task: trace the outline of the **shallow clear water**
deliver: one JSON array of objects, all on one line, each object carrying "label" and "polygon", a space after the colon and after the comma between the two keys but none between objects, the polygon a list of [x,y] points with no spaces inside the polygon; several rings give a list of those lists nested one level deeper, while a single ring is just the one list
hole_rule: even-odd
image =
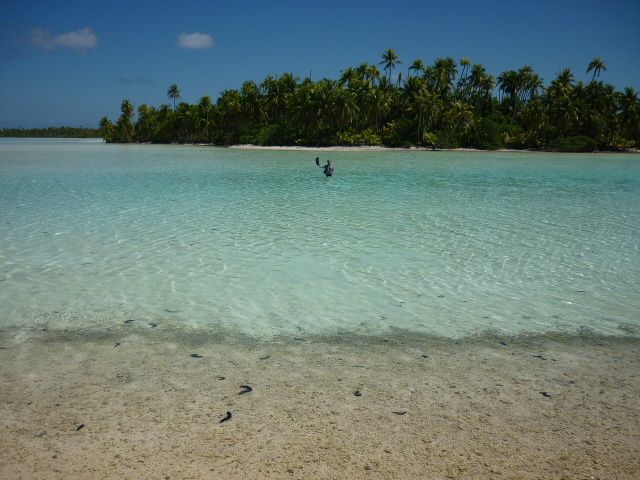
[{"label": "shallow clear water", "polygon": [[[258,335],[345,330],[373,333],[392,328],[457,337],[493,329],[512,334],[528,331],[575,331],[585,327],[607,334],[637,333],[640,321],[640,155],[592,155],[444,152],[329,152],[253,151],[200,147],[103,144],[96,141],[28,140],[0,139],[0,325],[25,325],[38,322],[64,326],[111,325],[131,318],[168,325],[226,327]],[[336,176],[327,180],[313,162],[316,155],[335,160]]]}]

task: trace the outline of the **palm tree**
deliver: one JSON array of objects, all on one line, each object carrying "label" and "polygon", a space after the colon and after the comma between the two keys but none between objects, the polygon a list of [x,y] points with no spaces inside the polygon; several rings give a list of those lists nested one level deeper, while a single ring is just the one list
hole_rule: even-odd
[{"label": "palm tree", "polygon": [[586,87],[586,103],[589,113],[585,122],[587,135],[596,140],[599,144],[604,146],[609,145],[614,138],[617,130],[617,126],[614,122],[618,108],[616,104],[615,88],[611,85],[592,81]]},{"label": "palm tree", "polygon": [[380,133],[381,129],[381,125],[383,125],[383,120],[390,112],[392,104],[392,98],[386,89],[372,89],[368,96],[370,112],[374,122],[375,131]]},{"label": "palm tree", "polygon": [[339,80],[340,85],[346,84],[348,88],[351,88],[356,82],[358,78],[358,73],[353,67],[349,67],[342,71],[342,74]]},{"label": "palm tree", "polygon": [[529,100],[536,97],[543,86],[542,78],[537,75],[530,66],[525,66],[519,70],[518,74],[520,78],[521,86],[523,93],[522,101]]},{"label": "palm tree", "polygon": [[455,139],[458,133],[458,129],[462,129],[462,133],[464,133],[472,126],[474,118],[473,113],[469,105],[457,99],[451,106],[449,110],[446,114],[446,118],[448,126],[447,131],[447,142],[451,145],[452,136],[454,140],[452,144],[456,144]]},{"label": "palm tree", "polygon": [[589,64],[586,73],[593,71],[592,81],[594,81],[596,77],[599,77],[601,71],[606,71],[607,70],[606,66],[604,62],[600,57],[595,57]]},{"label": "palm tree", "polygon": [[356,100],[355,94],[349,90],[345,90],[338,86],[338,89],[336,102],[340,107],[340,124],[341,128],[351,128],[355,118],[359,112],[359,106]]},{"label": "palm tree", "polygon": [[175,84],[171,84],[167,92],[167,95],[170,100],[173,100],[174,112],[176,108],[176,100],[180,98],[181,98],[181,93],[177,84],[173,83]]},{"label": "palm tree", "polygon": [[372,87],[378,79],[379,82],[380,77],[380,73],[376,66],[374,65],[367,65],[367,67],[365,71],[365,77]]},{"label": "palm tree", "polygon": [[462,57],[459,62],[460,66],[462,66],[462,70],[459,79],[457,83],[457,89],[458,91],[466,84],[467,76],[471,62],[468,57]]},{"label": "palm tree", "polygon": [[393,69],[398,64],[402,63],[398,55],[393,49],[389,48],[382,54],[382,60],[378,65],[384,65],[384,69],[387,73],[389,84],[391,81],[391,73]]},{"label": "palm tree", "polygon": [[207,95],[202,96],[198,105],[198,121],[197,121],[199,133],[202,135],[202,139],[206,142],[210,141],[209,140],[209,129],[212,123],[212,113],[214,108],[211,97]]},{"label": "palm tree", "polygon": [[481,102],[484,109],[487,108],[491,102],[491,92],[495,86],[495,78],[487,73],[485,67],[480,64],[474,64],[471,69],[467,79],[467,87],[465,90],[466,96],[471,101],[472,101],[476,109],[480,108]]},{"label": "palm tree", "polygon": [[577,125],[578,121],[579,112],[575,104],[572,93],[574,89],[573,80],[573,74],[569,68],[565,68],[559,72],[546,90],[547,114],[550,120],[550,123],[559,136],[565,136],[572,126]]},{"label": "palm tree", "polygon": [[132,141],[135,133],[135,129],[133,121],[134,107],[132,103],[127,99],[124,99],[121,104],[121,114],[117,122],[117,126],[120,142],[127,143]]},{"label": "palm tree", "polygon": [[542,87],[542,80],[533,70],[530,66],[526,65],[516,71],[511,70],[503,73],[498,77],[498,84],[503,95],[506,94],[509,98],[503,97],[503,104],[507,106],[511,111],[511,119],[509,125],[511,125],[514,121],[520,105],[537,96],[539,91]]},{"label": "palm tree", "polygon": [[569,68],[565,68],[559,72],[549,86],[546,91],[548,98],[553,100],[559,98],[568,96],[573,88],[573,74]]},{"label": "palm tree", "polygon": [[264,79],[260,85],[260,89],[264,98],[265,106],[264,110],[267,123],[276,123],[280,122],[284,119],[288,100],[297,87],[297,82],[291,73],[285,73],[279,78],[269,75]]},{"label": "palm tree", "polygon": [[640,142],[640,99],[638,93],[632,87],[626,87],[622,93],[618,92],[617,97],[620,114],[619,114],[622,131],[623,134],[626,139],[634,141],[637,146]]},{"label": "palm tree", "polygon": [[253,81],[245,81],[242,86],[240,91],[241,95],[242,107],[245,117],[249,126],[256,126],[261,122],[263,115],[263,100],[258,85]]},{"label": "palm tree", "polygon": [[178,107],[177,113],[178,139],[180,143],[194,142],[200,124],[199,119],[198,105],[191,105],[182,101]]},{"label": "palm tree", "polygon": [[474,64],[471,70],[469,77],[469,81],[472,93],[476,94],[481,92],[487,95],[494,88],[495,84],[495,78],[491,75],[487,74],[486,70],[484,66],[480,64]]},{"label": "palm tree", "polygon": [[366,73],[369,68],[369,64],[367,62],[363,62],[355,68],[355,72],[358,77],[362,82],[366,82],[367,80],[367,73]]},{"label": "palm tree", "polygon": [[242,105],[240,93],[236,90],[224,90],[221,94],[217,102],[217,107],[224,129],[221,139],[223,144],[231,144],[238,143],[240,139],[240,131],[242,124]]},{"label": "palm tree", "polygon": [[450,57],[438,58],[434,63],[432,72],[435,82],[436,88],[440,93],[442,95],[447,95],[450,91],[452,82],[454,79],[457,72],[456,61]]},{"label": "palm tree", "polygon": [[152,141],[158,128],[157,121],[157,113],[156,109],[145,104],[143,104],[138,107],[138,120],[136,130],[136,138],[138,141],[147,142]]},{"label": "palm tree", "polygon": [[113,142],[114,127],[113,123],[105,116],[103,116],[100,121],[99,124],[102,136],[107,143]]},{"label": "palm tree", "polygon": [[509,70],[501,73],[497,78],[497,82],[499,89],[499,101],[503,103],[505,96],[509,96],[511,98],[515,96],[516,88],[516,77],[517,73],[513,70]]},{"label": "palm tree", "polygon": [[436,117],[439,113],[439,97],[428,88],[424,79],[418,77],[409,79],[404,88],[408,98],[408,111],[417,117],[417,142],[421,144],[424,140],[425,131],[431,128],[435,124]]},{"label": "palm tree", "polygon": [[422,60],[420,59],[415,59],[409,68],[409,72],[413,71],[417,74],[424,71],[425,66]]}]

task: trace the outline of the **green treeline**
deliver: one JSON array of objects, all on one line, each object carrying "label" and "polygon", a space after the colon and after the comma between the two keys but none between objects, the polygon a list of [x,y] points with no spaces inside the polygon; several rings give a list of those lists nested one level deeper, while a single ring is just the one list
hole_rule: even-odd
[{"label": "green treeline", "polygon": [[49,127],[45,128],[26,129],[22,128],[0,129],[0,137],[36,138],[103,138],[103,130],[83,127]]},{"label": "green treeline", "polygon": [[395,74],[402,62],[392,49],[388,49],[377,66],[366,63],[345,69],[338,80],[300,80],[287,72],[279,77],[267,76],[260,84],[246,80],[240,89],[224,90],[214,104],[210,96],[203,96],[197,104],[181,103],[178,85],[171,85],[167,94],[173,105],[163,105],[158,108],[144,104],[135,109],[129,100],[122,101],[120,117],[113,123],[105,117],[99,122],[103,137],[109,142],[193,143],[321,146],[326,145],[378,145],[407,147],[411,146],[536,149],[576,151],[615,150],[640,146],[640,101],[637,93],[630,87],[621,92],[598,79],[607,66],[598,57],[588,65],[587,72],[593,74],[590,82],[576,81],[570,69],[564,69],[545,87],[541,78],[528,66],[501,73],[496,79],[480,64],[473,64],[467,59],[439,58],[430,66],[417,59],[405,71]]}]

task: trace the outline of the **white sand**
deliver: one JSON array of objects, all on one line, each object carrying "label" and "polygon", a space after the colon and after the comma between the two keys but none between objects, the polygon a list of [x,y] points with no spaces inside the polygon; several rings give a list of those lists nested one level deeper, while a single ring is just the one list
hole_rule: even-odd
[{"label": "white sand", "polygon": [[[507,149],[487,150],[472,148],[456,148],[452,149],[438,148],[434,151],[431,147],[412,147],[408,148],[375,146],[332,146],[320,147],[298,146],[265,146],[249,144],[240,144],[227,147],[233,149],[256,150],[307,151],[311,152],[315,151],[324,152],[376,152],[391,151],[450,152],[478,152],[493,153],[497,152],[518,153],[538,153],[547,155],[551,153],[558,155],[573,155],[577,154],[581,155],[624,154],[622,153],[636,154],[640,153],[640,149],[631,148],[620,151],[586,152],[578,153],[546,151],[542,150],[514,149]],[[210,144],[198,144],[201,146],[214,146]]]},{"label": "white sand", "polygon": [[[266,146],[246,144],[228,146],[229,148],[251,150],[272,150],[295,151],[349,152],[371,152],[394,151],[434,151],[429,147],[394,148],[379,146],[331,146],[319,147],[297,146]],[[481,152],[486,150],[475,149],[471,148],[460,148],[456,149],[438,149],[435,151],[460,151]],[[519,150],[508,150],[504,149],[499,151],[511,151],[516,152]]]},{"label": "white sand", "polygon": [[[186,478],[480,478],[525,479],[555,478],[640,479],[640,340],[580,337],[524,337],[504,339],[488,337],[460,342],[410,337],[399,332],[377,339],[345,335],[260,342],[253,339],[208,332],[188,333],[133,324],[108,332],[0,329],[0,478],[48,479],[127,478],[181,479]],[[254,387],[251,393],[238,395],[244,383]],[[219,423],[228,410],[234,415],[229,422]]]}]

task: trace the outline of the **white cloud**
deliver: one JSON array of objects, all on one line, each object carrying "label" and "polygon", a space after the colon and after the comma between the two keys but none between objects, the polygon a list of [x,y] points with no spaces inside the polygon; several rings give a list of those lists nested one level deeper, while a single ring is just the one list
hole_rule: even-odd
[{"label": "white cloud", "polygon": [[56,43],[62,47],[66,47],[81,50],[89,50],[95,48],[97,45],[97,35],[88,27],[83,29],[63,34],[56,37]]},{"label": "white cloud", "polygon": [[86,27],[78,30],[65,33],[58,35],[54,35],[47,31],[39,28],[32,30],[31,35],[31,44],[37,47],[48,50],[52,50],[59,47],[64,48],[68,48],[81,51],[88,51],[97,47],[98,39],[94,31],[90,28]]},{"label": "white cloud", "polygon": [[205,48],[209,48],[213,47],[214,43],[213,37],[207,34],[198,32],[192,33],[181,33],[178,37],[177,45],[182,48],[199,49]]}]

